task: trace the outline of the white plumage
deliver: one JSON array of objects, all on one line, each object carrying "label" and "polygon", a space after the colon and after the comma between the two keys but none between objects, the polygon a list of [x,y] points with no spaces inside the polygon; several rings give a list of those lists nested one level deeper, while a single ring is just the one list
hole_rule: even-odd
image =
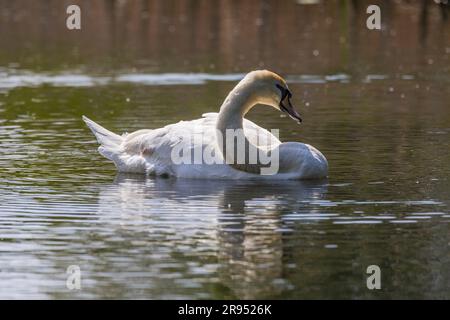
[{"label": "white plumage", "polygon": [[[183,121],[160,128],[151,130],[141,130],[120,136],[106,129],[84,116],[83,119],[96,137],[100,145],[99,152],[105,157],[114,162],[119,172],[141,173],[151,175],[164,175],[182,178],[222,179],[297,179],[320,178],[326,177],[328,165],[325,157],[315,148],[306,144],[295,142],[282,143],[268,131],[260,127],[251,121],[243,118],[246,112],[257,103],[269,104],[279,110],[284,98],[275,84],[281,84],[288,90],[284,80],[272,72],[266,71],[255,71],[248,74],[230,93],[221,108],[219,113],[205,113],[202,118],[190,121]],[[222,152],[218,145],[216,132],[222,128],[233,129],[243,129],[245,137],[250,144],[262,150],[279,151],[279,173],[272,175],[255,174],[245,169],[236,169],[228,164],[182,163],[174,161],[174,149],[190,150],[192,155],[197,154],[209,153],[223,160]],[[280,108],[296,118],[300,120],[298,113],[287,108]]]}]

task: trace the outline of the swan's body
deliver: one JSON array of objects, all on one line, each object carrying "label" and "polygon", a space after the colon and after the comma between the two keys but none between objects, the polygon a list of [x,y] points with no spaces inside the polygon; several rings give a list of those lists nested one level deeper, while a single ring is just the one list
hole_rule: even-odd
[{"label": "swan's body", "polygon": [[[109,131],[83,116],[83,119],[95,135],[100,144],[99,151],[103,156],[113,161],[119,172],[145,173],[151,175],[166,175],[185,178],[229,179],[306,179],[326,177],[328,166],[326,158],[315,148],[306,144],[295,142],[282,143],[272,134],[243,117],[249,109],[258,103],[269,104],[278,109],[278,105],[269,100],[280,101],[279,105],[294,118],[301,121],[299,116],[290,104],[284,107],[283,102],[286,97],[280,97],[275,90],[265,88],[274,81],[284,84],[289,92],[283,80],[269,71],[255,71],[248,74],[229,94],[218,113],[206,113],[202,118],[190,121],[183,121],[154,130],[141,130],[120,136]],[[267,167],[258,158],[256,163],[237,164],[236,156],[230,158],[230,151],[225,147],[226,139],[220,140],[220,132],[225,133],[227,129],[239,130],[243,128],[247,158],[253,149],[269,155],[278,153],[279,164],[276,174],[263,174],[263,168]],[[213,164],[174,161],[175,150],[190,151],[190,155],[213,154],[216,160]]]}]

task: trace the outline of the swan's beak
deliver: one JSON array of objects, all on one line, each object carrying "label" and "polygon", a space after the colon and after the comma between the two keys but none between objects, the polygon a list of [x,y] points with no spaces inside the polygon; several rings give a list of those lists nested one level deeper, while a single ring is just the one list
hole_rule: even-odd
[{"label": "swan's beak", "polygon": [[290,91],[280,102],[280,110],[288,114],[291,118],[299,123],[303,122],[300,115],[291,103],[290,98],[291,96]]}]

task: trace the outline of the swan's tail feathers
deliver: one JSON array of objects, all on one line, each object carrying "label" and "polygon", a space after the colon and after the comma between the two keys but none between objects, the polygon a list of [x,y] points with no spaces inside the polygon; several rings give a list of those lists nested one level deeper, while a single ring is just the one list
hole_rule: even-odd
[{"label": "swan's tail feathers", "polygon": [[123,141],[123,137],[112,132],[108,130],[86,117],[82,116],[83,121],[84,121],[93,133],[100,144],[99,151],[102,155],[111,160],[115,161],[121,149],[121,145]]}]

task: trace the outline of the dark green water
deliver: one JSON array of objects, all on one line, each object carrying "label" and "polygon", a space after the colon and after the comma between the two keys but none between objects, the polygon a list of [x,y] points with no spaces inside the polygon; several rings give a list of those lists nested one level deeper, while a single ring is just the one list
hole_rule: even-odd
[{"label": "dark green water", "polygon": [[[119,31],[114,45],[122,51],[130,48],[129,56],[118,58],[113,49],[89,45],[92,38],[76,38],[77,52],[63,35],[47,37],[62,46],[54,52],[51,46],[34,47],[40,37],[16,29],[20,42],[8,37],[0,58],[0,298],[277,298],[450,298],[450,49],[448,21],[444,25],[436,12],[430,21],[431,35],[425,40],[417,36],[408,39],[397,25],[397,40],[386,30],[381,37],[382,54],[373,56],[363,35],[354,36],[348,24],[309,26],[304,30],[284,24],[259,31],[254,48],[237,34],[235,41],[219,37],[219,47],[207,41],[210,46],[181,47],[184,59],[177,59],[170,46],[166,56],[156,49],[122,45]],[[305,123],[299,125],[268,108],[255,108],[248,117],[264,128],[279,128],[282,141],[302,141],[316,146],[327,157],[330,167],[329,180],[318,182],[293,181],[269,183],[238,181],[203,181],[176,179],[157,179],[117,174],[112,164],[98,154],[95,140],[80,118],[84,114],[117,133],[144,128],[156,128],[181,120],[195,119],[205,112],[217,111],[224,98],[243,73],[261,66],[282,73],[287,79]],[[291,20],[327,14],[333,19],[346,19],[348,11],[334,3],[318,10],[283,8],[278,15],[288,14]],[[81,268],[81,291],[71,291],[66,288],[66,269],[73,264]],[[381,291],[366,288],[366,267],[377,264],[381,269]],[[285,28],[294,39],[264,40],[263,33]],[[267,47],[269,52],[240,59],[240,51]],[[330,40],[335,41],[343,34],[351,40],[339,46],[339,50],[326,49]],[[228,20],[224,18],[211,34],[225,36]],[[102,66],[88,61],[93,51],[103,55]],[[307,42],[318,27],[330,31]],[[407,19],[396,6],[390,19]],[[140,34],[142,38],[162,39],[163,28],[154,35]],[[184,40],[191,31],[175,30],[174,36]],[[213,57],[195,54],[197,47]],[[321,49],[318,58],[310,52],[316,47]],[[46,60],[49,51],[60,58]],[[199,26],[200,39],[209,39]],[[31,44],[21,46],[27,38]]]}]

